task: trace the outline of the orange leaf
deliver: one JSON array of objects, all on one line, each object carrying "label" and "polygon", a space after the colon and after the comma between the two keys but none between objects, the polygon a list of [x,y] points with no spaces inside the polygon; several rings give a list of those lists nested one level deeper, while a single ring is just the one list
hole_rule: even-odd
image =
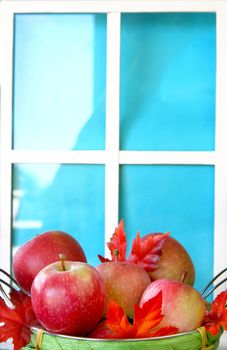
[{"label": "orange leaf", "polygon": [[129,321],[126,315],[123,310],[116,302],[112,301],[109,303],[107,311],[107,319],[105,325],[109,327],[112,333],[107,334],[106,332],[105,334],[107,338],[149,338],[157,336],[166,335],[177,333],[177,328],[169,326],[161,328],[157,328],[164,316],[161,314],[162,302],[162,291],[154,297],[145,303],[144,303],[142,307],[135,305],[134,310],[134,319],[132,325]]},{"label": "orange leaf", "polygon": [[129,321],[124,311],[123,310],[115,301],[111,300],[108,305],[106,325],[110,328],[113,333],[115,338],[130,338],[134,336],[133,331],[133,327],[131,323]]},{"label": "orange leaf", "polygon": [[210,310],[206,312],[206,315],[204,321],[204,325],[209,332],[213,335],[219,334],[218,333],[221,326],[226,330],[227,330],[227,290],[218,294],[218,295],[212,303],[211,305],[211,309]]},{"label": "orange leaf", "polygon": [[163,315],[161,314],[162,302],[162,292],[160,292],[153,298],[152,298],[145,303],[144,303],[142,308],[141,308],[137,305],[135,305],[134,310],[134,320],[133,324],[135,328],[136,332],[135,337],[148,337],[150,334],[150,330],[154,328],[160,323],[163,318]]},{"label": "orange leaf", "polygon": [[10,294],[10,299],[12,303],[15,307],[14,309],[9,308],[6,304],[4,300],[0,297],[0,324],[3,323],[0,327],[0,342],[6,342],[9,338],[13,338],[14,350],[19,350],[28,343],[29,343],[31,334],[29,327],[35,325],[38,323],[35,316],[33,311],[31,302],[31,298],[20,291],[13,290]]},{"label": "orange leaf", "polygon": [[98,256],[101,262],[116,261],[122,261],[120,262],[126,261],[126,246],[127,244],[126,239],[126,235],[124,231],[124,224],[123,220],[121,220],[118,226],[115,230],[115,231],[110,240],[111,241],[107,243],[107,247],[108,247],[111,253],[112,260],[110,260],[99,255]]},{"label": "orange leaf", "polygon": [[155,270],[158,266],[162,250],[163,245],[169,234],[170,233],[162,234],[148,235],[142,238],[138,232],[137,235],[132,244],[131,252],[129,256],[128,261],[139,265],[145,269],[148,272]]}]

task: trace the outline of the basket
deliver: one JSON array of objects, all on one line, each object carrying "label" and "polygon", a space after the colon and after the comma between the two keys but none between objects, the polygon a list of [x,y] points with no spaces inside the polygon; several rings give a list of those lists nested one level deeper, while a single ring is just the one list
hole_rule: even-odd
[{"label": "basket", "polygon": [[119,340],[105,339],[95,339],[60,335],[51,333],[43,330],[42,329],[32,328],[32,336],[30,344],[29,344],[21,350],[27,350],[31,349],[40,350],[214,350],[218,348],[219,342],[222,332],[214,337],[207,333],[204,327],[200,327],[196,331],[168,336],[154,338],[134,339],[123,339]]}]

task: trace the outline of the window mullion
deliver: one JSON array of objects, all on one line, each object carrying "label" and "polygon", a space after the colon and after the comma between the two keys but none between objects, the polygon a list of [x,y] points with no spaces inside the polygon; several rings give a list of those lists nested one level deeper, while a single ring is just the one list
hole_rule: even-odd
[{"label": "window mullion", "polygon": [[13,23],[14,19],[13,12],[9,11],[2,3],[1,10],[0,33],[0,42],[1,48],[0,48],[1,92],[1,118],[0,141],[0,148],[1,152],[0,163],[0,194],[1,198],[0,205],[0,223],[1,227],[0,234],[0,266],[7,271],[10,272],[11,249],[11,222],[12,178],[12,169],[10,159],[12,144],[12,92],[13,70]]},{"label": "window mullion", "polygon": [[114,229],[118,223],[119,189],[119,109],[119,97],[120,75],[120,27],[121,17],[120,13],[109,13],[107,16],[107,72],[106,99],[106,156],[105,179],[105,241],[109,241]]},{"label": "window mullion", "polygon": [[104,164],[106,158],[105,151],[99,150],[12,150],[9,160],[10,159],[12,163],[43,163],[72,164]]},{"label": "window mullion", "polygon": [[33,1],[26,0],[24,1],[12,0],[4,2],[8,3],[8,7],[12,8],[18,13],[31,12],[59,13],[88,12],[86,13],[109,12],[129,12],[133,13],[138,12],[147,12],[151,11],[156,12],[208,12],[213,12],[216,8],[221,7],[225,0],[184,0],[135,0],[131,1],[125,0],[112,0],[108,1],[98,0],[95,1],[91,0],[67,0],[63,1],[49,0],[31,0]]},{"label": "window mullion", "polygon": [[119,160],[120,164],[171,164],[192,165],[215,165],[216,159],[216,155],[215,151],[119,151]]},{"label": "window mullion", "polygon": [[216,96],[216,153],[215,182],[215,219],[214,252],[214,274],[215,274],[227,266],[227,256],[224,252],[223,247],[227,247],[227,157],[226,159],[227,141],[226,133],[227,127],[227,107],[226,102],[227,80],[227,45],[226,47],[227,39],[227,33],[226,29],[227,17],[227,3],[223,4],[221,9],[217,11],[217,51]]}]

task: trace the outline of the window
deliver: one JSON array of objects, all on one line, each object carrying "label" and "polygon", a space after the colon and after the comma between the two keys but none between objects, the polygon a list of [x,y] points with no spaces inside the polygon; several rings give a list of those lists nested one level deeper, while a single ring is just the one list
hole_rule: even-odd
[{"label": "window", "polygon": [[144,1],[79,1],[63,2],[21,1],[2,1],[0,26],[1,40],[0,60],[1,70],[1,229],[0,265],[10,271],[13,250],[37,233],[52,229],[60,229],[75,235],[85,249],[90,263],[98,264],[97,254],[104,254],[105,246],[118,222],[123,217],[129,243],[138,230],[142,233],[168,231],[183,243],[191,255],[197,270],[196,288],[201,289],[213,275],[227,265],[224,247],[227,246],[227,202],[226,117],[227,68],[226,29],[227,8],[224,1],[171,1],[166,2]]}]

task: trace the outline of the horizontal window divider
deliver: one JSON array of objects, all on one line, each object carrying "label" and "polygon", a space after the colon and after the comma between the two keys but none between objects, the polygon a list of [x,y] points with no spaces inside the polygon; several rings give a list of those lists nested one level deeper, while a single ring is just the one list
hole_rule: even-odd
[{"label": "horizontal window divider", "polygon": [[[166,164],[211,165],[215,165],[218,154],[214,151],[119,151],[119,164]],[[51,151],[25,151],[13,150],[9,152],[8,159],[12,164],[23,163],[47,163],[70,164],[106,164],[111,151],[74,150],[68,151],[57,150]]]},{"label": "horizontal window divider", "polygon": [[216,159],[216,151],[120,151],[119,158],[119,164],[155,164],[159,165],[164,164],[171,164],[194,165],[215,165]]},{"label": "horizontal window divider", "polygon": [[103,0],[85,0],[81,1],[71,0],[60,1],[50,0],[34,0],[36,1],[28,0],[2,0],[2,8],[6,7],[17,13],[30,13],[34,12],[41,13],[69,13],[78,12],[95,13],[102,12],[106,13],[111,12],[164,12],[213,12],[223,4],[226,0],[171,0],[129,0],[117,0],[113,1]]},{"label": "horizontal window divider", "polygon": [[46,151],[27,150],[27,151],[12,150],[9,154],[10,159],[11,163],[53,163],[70,164],[74,163],[79,164],[104,164],[106,160],[106,151],[74,150],[64,151],[60,150]]}]

